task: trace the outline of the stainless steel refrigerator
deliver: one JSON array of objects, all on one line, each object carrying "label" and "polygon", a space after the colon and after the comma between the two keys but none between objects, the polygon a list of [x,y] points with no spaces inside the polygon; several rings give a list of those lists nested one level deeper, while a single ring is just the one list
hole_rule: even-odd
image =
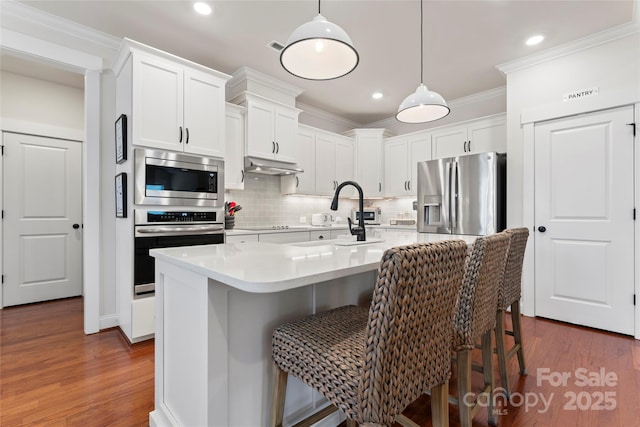
[{"label": "stainless steel refrigerator", "polygon": [[477,235],[487,235],[502,231],[506,225],[506,154],[502,153],[489,152],[472,155],[453,157],[421,162],[418,163],[417,208],[418,232]]}]

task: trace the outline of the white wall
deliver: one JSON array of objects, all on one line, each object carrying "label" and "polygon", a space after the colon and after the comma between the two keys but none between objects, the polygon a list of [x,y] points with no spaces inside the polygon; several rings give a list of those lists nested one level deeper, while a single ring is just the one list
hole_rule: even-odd
[{"label": "white wall", "polygon": [[76,129],[80,130],[84,129],[84,90],[3,71],[0,75],[0,87],[2,95],[0,99],[0,116],[4,119],[13,119],[65,128]]}]

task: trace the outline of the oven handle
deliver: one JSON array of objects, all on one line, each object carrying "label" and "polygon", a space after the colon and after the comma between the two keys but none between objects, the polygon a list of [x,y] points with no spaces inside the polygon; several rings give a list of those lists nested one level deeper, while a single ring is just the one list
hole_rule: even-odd
[{"label": "oven handle", "polygon": [[147,235],[168,236],[195,234],[222,234],[224,231],[224,226],[211,226],[179,227],[163,227],[155,226],[145,227],[137,226],[135,229],[135,236]]}]

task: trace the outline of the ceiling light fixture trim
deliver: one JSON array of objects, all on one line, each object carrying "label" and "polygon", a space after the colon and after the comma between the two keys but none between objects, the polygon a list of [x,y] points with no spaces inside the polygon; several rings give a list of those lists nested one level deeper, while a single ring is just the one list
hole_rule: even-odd
[{"label": "ceiling light fixture trim", "polygon": [[450,113],[450,109],[442,96],[436,92],[431,91],[424,85],[423,72],[424,67],[423,44],[423,0],[420,0],[420,7],[420,80],[421,82],[415,92],[406,97],[400,105],[396,117],[397,120],[405,123],[424,123],[434,121],[442,118],[446,116]]},{"label": "ceiling light fixture trim", "polygon": [[320,0],[318,0],[318,15],[311,21],[300,26],[293,31],[280,55],[280,63],[286,71],[300,78],[311,80],[331,80],[347,75],[355,69],[359,62],[359,56],[349,36],[341,27],[328,21],[321,13]]}]

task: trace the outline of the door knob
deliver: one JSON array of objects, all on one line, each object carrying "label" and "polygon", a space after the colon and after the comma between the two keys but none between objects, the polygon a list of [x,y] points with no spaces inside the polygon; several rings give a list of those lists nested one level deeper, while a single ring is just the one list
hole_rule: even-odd
[{"label": "door knob", "polygon": [[77,229],[81,226],[80,225],[76,223],[77,224],[73,224],[73,229]]},{"label": "door knob", "polygon": [[539,232],[544,232],[546,231],[546,227],[544,226],[539,226],[538,229]]}]

